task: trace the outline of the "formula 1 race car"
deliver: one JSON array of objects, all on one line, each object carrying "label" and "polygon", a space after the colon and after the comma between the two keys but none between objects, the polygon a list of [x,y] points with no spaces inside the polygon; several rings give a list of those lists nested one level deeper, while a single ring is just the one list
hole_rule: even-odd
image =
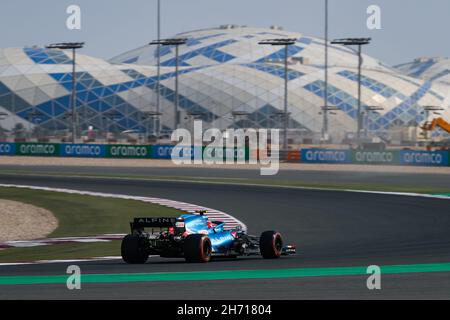
[{"label": "formula 1 race car", "polygon": [[184,214],[177,218],[170,217],[152,218],[136,218],[130,223],[131,233],[123,238],[121,246],[121,254],[124,261],[133,264],[145,263],[150,255],[158,255],[162,257],[184,258],[189,262],[209,262],[212,257],[222,257],[235,258],[239,256],[260,255],[264,258],[269,259],[278,258],[282,255],[294,254],[296,250],[294,245],[283,246],[283,240],[281,234],[275,231],[265,231],[258,237],[249,235],[239,227],[231,230],[224,230],[225,223],[218,221],[209,221],[205,211],[199,211],[198,214]]}]

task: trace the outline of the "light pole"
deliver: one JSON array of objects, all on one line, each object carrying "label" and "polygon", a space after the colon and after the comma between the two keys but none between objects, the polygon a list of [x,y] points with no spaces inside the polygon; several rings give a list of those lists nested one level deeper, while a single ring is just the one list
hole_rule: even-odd
[{"label": "light pole", "polygon": [[347,38],[343,39],[337,39],[330,42],[333,44],[339,44],[347,46],[358,45],[358,96],[357,117],[357,137],[359,140],[362,126],[361,107],[361,83],[362,61],[362,46],[370,43],[371,38]]},{"label": "light pole", "polygon": [[108,142],[109,124],[110,126],[109,121],[111,119],[113,121],[117,118],[121,116],[122,116],[122,114],[118,112],[114,111],[110,111],[105,113],[104,112],[103,119],[106,120],[106,131],[105,138],[106,142]]},{"label": "light pole", "polygon": [[[68,122],[70,121],[70,124],[67,124],[67,127],[70,128],[70,127],[73,122],[74,117],[73,112],[74,111],[68,111],[64,114],[63,119]],[[68,133],[70,132],[74,132],[72,130],[68,129]],[[64,142],[66,142],[68,142],[68,140],[66,141],[66,139],[64,136]],[[69,139],[72,140],[72,137]],[[75,117],[77,116],[76,114]]]},{"label": "light pole", "polygon": [[[273,114],[278,121],[278,125],[281,130],[282,127],[282,123],[284,123],[284,121],[286,113],[284,111],[280,111],[278,112],[274,112],[274,114]],[[287,113],[289,117],[290,114],[291,113]]]},{"label": "light pole", "polygon": [[[156,99],[156,113],[160,114],[160,74],[161,70],[160,65],[160,49],[161,45],[159,43],[157,46],[157,75],[156,94],[157,92]],[[161,5],[160,0],[157,0],[157,41],[159,42],[161,39]],[[160,132],[160,118],[156,117],[155,118],[155,122],[154,126],[156,129],[156,135],[159,140]]]},{"label": "light pole", "polygon": [[[445,109],[439,106],[424,106],[423,109],[424,109],[425,117],[425,121],[427,124],[430,114],[430,112],[435,112],[444,110]],[[428,140],[429,138],[428,134],[428,130],[425,130],[425,139]]]},{"label": "light pole", "polygon": [[[178,92],[179,60],[179,46],[185,44],[188,40],[185,38],[174,38],[172,39],[162,39],[153,41],[148,44],[150,45],[175,46],[175,98],[174,96],[175,101],[174,130],[178,128],[179,124],[179,113],[178,109],[179,99]],[[159,91],[158,94],[159,96]]]},{"label": "light pole", "polygon": [[323,113],[322,139],[324,140],[328,139],[328,0],[325,0],[325,55],[325,76],[324,101],[324,105],[322,109]]},{"label": "light pole", "polygon": [[328,113],[331,112],[340,110],[335,106],[329,106],[327,102],[327,104],[323,106],[321,106],[321,112],[318,114],[322,114],[323,118],[322,131],[322,141],[327,141],[328,139]]},{"label": "light pole", "polygon": [[[0,121],[1,121],[5,120],[8,116],[9,114],[4,112],[0,112]],[[3,128],[2,128],[0,124],[0,141],[4,140],[3,139],[3,135],[5,138],[6,139],[7,137],[6,133],[5,135],[3,134],[4,132]]]},{"label": "light pole", "polygon": [[189,125],[191,129],[191,133],[193,134],[195,127],[195,120],[201,120],[203,116],[204,118],[206,114],[207,113],[201,112],[188,112],[187,117],[185,117],[185,120],[189,119]]},{"label": "light pole", "polygon": [[[150,119],[158,119],[158,123],[159,122],[159,118],[162,114],[160,112],[150,111],[146,111],[142,113],[144,114],[143,115],[142,119],[147,121],[146,130],[146,141],[149,142],[149,129]],[[158,140],[158,131],[156,127],[154,126],[155,135],[157,138]],[[155,120],[154,123],[156,122]]]},{"label": "light pole", "polygon": [[84,47],[84,42],[68,42],[66,43],[60,43],[52,44],[45,47],[48,49],[55,49],[68,50],[72,50],[72,94],[71,99],[72,121],[72,143],[76,142],[77,128],[77,124],[76,101],[76,50]]},{"label": "light pole", "polygon": [[[40,112],[38,111],[32,111],[28,113],[28,116],[29,122],[36,125],[36,137],[39,141],[40,136],[40,132],[39,130],[38,123],[40,119],[41,115],[42,116],[44,115]],[[30,130],[30,138],[32,138],[33,133],[31,132],[31,128]]]},{"label": "light pole", "polygon": [[285,38],[283,39],[269,39],[260,41],[259,44],[261,45],[284,46],[285,50],[284,65],[284,70],[285,74],[284,81],[284,122],[283,143],[283,150],[288,150],[287,132],[289,120],[288,109],[288,50],[289,46],[295,43],[297,39],[291,38]]},{"label": "light pole", "polygon": [[[237,120],[245,120],[250,114],[249,112],[243,111],[233,111],[232,114],[233,119],[234,123],[233,124],[235,128]],[[244,124],[244,128],[245,130],[245,126]]]},{"label": "light pole", "polygon": [[384,108],[380,106],[366,106],[365,108],[366,112],[365,114],[364,129],[363,129],[365,137],[367,138],[368,136],[369,123],[370,117],[370,115],[373,111],[375,114],[375,112],[384,110]]}]

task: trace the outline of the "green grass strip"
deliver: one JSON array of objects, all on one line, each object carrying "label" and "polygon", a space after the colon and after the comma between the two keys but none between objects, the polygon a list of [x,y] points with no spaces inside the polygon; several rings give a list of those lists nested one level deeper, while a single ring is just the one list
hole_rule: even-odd
[{"label": "green grass strip", "polygon": [[[51,211],[58,220],[58,228],[48,236],[49,238],[75,236],[88,236],[104,234],[129,233],[129,223],[135,216],[144,216],[148,217],[159,216],[166,216],[175,217],[180,215],[180,210],[135,200],[130,200],[64,193],[48,191],[17,188],[0,188],[0,199],[6,199],[34,205]],[[91,243],[71,243],[48,246],[21,248],[10,248],[0,251],[0,263],[9,262],[21,262],[43,260],[66,259],[76,259],[120,254],[120,240],[111,242]]]},{"label": "green grass strip", "polygon": [[108,198],[86,195],[73,194],[40,190],[36,190],[19,188],[4,188],[0,187],[0,199],[6,199],[26,203],[49,210],[54,214],[58,221],[58,228],[47,237],[89,236],[112,233],[129,233],[129,223],[135,216],[179,216],[180,210],[140,201],[112,198]]},{"label": "green grass strip", "polygon": [[[194,281],[217,280],[257,279],[270,278],[286,278],[307,277],[367,275],[367,266],[357,266],[355,267],[309,268],[278,269],[240,270],[208,271],[182,272],[158,273],[141,273],[129,274],[125,273],[117,274],[81,274],[81,283],[113,283],[136,282],[173,281]],[[418,273],[441,272],[450,272],[450,263],[440,263],[438,264],[391,265],[389,266],[381,266],[381,274],[387,274]],[[61,284],[66,283],[69,275],[51,275],[47,276],[0,276],[0,285],[22,285],[45,284]]]}]

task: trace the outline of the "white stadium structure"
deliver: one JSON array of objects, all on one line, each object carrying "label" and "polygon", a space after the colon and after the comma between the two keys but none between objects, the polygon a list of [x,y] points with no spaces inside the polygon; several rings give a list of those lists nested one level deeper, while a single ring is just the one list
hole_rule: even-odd
[{"label": "white stadium structure", "polygon": [[[324,41],[301,33],[285,31],[278,27],[265,28],[225,25],[217,28],[192,31],[176,35],[188,39],[186,44],[179,46],[179,93],[180,127],[191,128],[193,117],[204,120],[204,128],[266,128],[281,127],[283,111],[284,83],[284,51],[282,47],[258,44],[261,40],[275,38],[296,38],[296,43],[288,47],[288,70],[289,129],[306,137],[318,137],[322,129],[321,107],[324,103]],[[156,111],[156,94],[160,95],[162,131],[170,132],[174,127],[175,75],[175,50],[173,46],[162,46],[160,50],[161,68],[159,94],[157,90],[157,52],[155,46],[146,45],[106,61],[81,54],[77,55],[77,107],[80,129],[85,130],[89,125],[101,131],[112,129],[145,131],[147,127],[152,125],[143,113]],[[3,128],[10,130],[19,122],[28,127],[39,126],[54,133],[70,129],[70,99],[72,87],[71,54],[63,51],[36,47],[1,49],[0,54],[0,112],[8,115],[0,122]],[[449,76],[444,74],[448,62],[431,76],[424,77],[427,71],[432,71],[432,66],[422,72],[417,62],[402,65],[397,68],[390,67],[367,55],[363,55],[362,86],[362,110],[375,106],[382,109],[365,115],[365,124],[370,135],[386,136],[403,128],[416,127],[425,121],[424,105],[444,107],[443,116],[450,119],[450,91]],[[329,45],[329,71],[328,104],[337,108],[329,117],[329,132],[334,141],[341,141],[347,133],[355,132],[357,115],[357,53],[351,48],[338,45]],[[445,136],[438,129],[434,136]],[[107,119],[112,110],[115,117]]]},{"label": "white stadium structure", "polygon": [[441,58],[437,57],[433,58],[424,57],[422,58],[418,58],[411,62],[403,64],[396,66],[396,68],[412,77],[420,78],[432,81],[444,82],[445,83],[450,84],[450,59],[446,58]]}]

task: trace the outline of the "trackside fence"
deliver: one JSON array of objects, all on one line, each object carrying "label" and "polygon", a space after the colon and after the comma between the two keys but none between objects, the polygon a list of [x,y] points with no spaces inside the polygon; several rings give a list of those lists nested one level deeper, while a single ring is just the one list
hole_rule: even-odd
[{"label": "trackside fence", "polygon": [[[211,147],[180,146],[168,145],[139,145],[105,144],[67,144],[45,143],[20,143],[0,142],[0,156],[32,156],[65,157],[106,158],[160,159],[188,159],[201,158],[205,161],[212,161],[229,157],[241,161],[247,161],[252,151],[247,148],[227,148],[219,149]],[[302,149],[289,151],[286,155],[286,160],[293,162],[309,163],[352,164],[422,166],[446,167],[450,165],[450,151],[389,150],[374,151],[363,150],[330,149],[318,148],[302,148]]]},{"label": "trackside fence", "polygon": [[312,149],[303,149],[299,150],[300,156],[300,162],[305,163],[323,163],[346,164],[369,164],[378,165],[382,164],[387,165],[420,166],[428,166],[443,167],[450,166],[449,160],[450,158],[449,151],[428,151],[406,150],[386,150],[378,151],[356,150],[330,149],[310,148]]},{"label": "trackside fence", "polygon": [[214,161],[220,159],[225,160],[228,158],[244,161],[249,159],[249,148],[226,148],[220,149],[206,146],[206,147],[164,145],[135,145],[113,144],[66,144],[44,143],[14,143],[0,142],[0,156],[32,156],[65,157],[109,158],[123,158],[146,159],[194,159],[194,156],[200,157],[204,160]]}]

